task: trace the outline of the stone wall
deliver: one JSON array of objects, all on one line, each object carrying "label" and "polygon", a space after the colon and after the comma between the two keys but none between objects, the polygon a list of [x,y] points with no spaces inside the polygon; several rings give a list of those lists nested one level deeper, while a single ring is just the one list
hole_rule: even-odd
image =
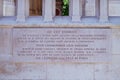
[{"label": "stone wall", "polygon": [[[24,62],[24,60],[20,62],[16,62],[14,58],[16,57],[13,53],[13,40],[15,40],[12,36],[16,34],[14,32],[13,34],[13,29],[18,26],[1,26],[0,31],[0,65],[0,80],[24,80],[22,79],[27,80],[27,79],[34,80],[119,80],[120,78],[120,61],[120,43],[119,45],[120,39],[120,30],[119,26],[109,26],[110,31],[111,29],[111,34],[109,34],[111,38],[110,45],[111,43],[111,52],[109,53],[111,56],[110,60],[107,62],[89,62],[91,61],[85,62],[47,62],[38,62],[32,61]],[[85,27],[88,29],[91,27],[92,28],[100,28],[100,31],[102,27],[100,25],[99,27],[93,26],[89,26],[89,27],[85,26],[82,26],[83,27]],[[19,29],[26,28],[31,27],[29,26],[19,26],[18,25]],[[36,28],[40,29],[43,27],[41,26],[36,26]],[[80,26],[76,26],[76,24],[73,29],[77,27],[81,28],[82,27]],[[61,27],[57,25],[55,26],[49,26],[52,27]],[[70,27],[70,25],[66,26],[63,27]],[[104,26],[105,29],[107,27],[108,29],[108,26]],[[108,58],[107,56],[106,58]],[[19,34],[18,35],[19,37]],[[18,45],[19,47],[19,44]]]}]

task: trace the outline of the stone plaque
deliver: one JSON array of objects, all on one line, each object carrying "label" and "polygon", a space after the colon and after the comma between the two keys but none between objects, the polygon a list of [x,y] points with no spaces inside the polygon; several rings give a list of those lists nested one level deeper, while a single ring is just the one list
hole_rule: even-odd
[{"label": "stone plaque", "polygon": [[14,61],[19,62],[109,62],[111,58],[111,39],[110,37],[111,33],[111,29],[107,28],[14,28],[13,31],[13,53]]}]

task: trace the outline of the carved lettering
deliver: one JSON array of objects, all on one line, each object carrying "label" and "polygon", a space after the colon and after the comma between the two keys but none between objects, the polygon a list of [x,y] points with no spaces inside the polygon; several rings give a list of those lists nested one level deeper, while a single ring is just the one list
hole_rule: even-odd
[{"label": "carved lettering", "polygon": [[17,61],[25,61],[27,60],[31,62],[31,61],[46,62],[102,62],[107,61],[109,60],[110,52],[110,29],[92,29],[70,28],[14,28],[13,31],[13,52],[14,56],[19,60],[14,60]]}]

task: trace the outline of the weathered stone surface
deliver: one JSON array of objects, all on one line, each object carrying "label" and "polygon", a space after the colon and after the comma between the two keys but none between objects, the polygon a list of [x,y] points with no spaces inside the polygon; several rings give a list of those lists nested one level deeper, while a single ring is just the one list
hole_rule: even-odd
[{"label": "weathered stone surface", "polygon": [[12,55],[12,45],[11,47],[12,43],[12,39],[11,41],[12,37],[12,33],[11,35],[12,29],[10,28],[0,28],[0,61],[3,60],[9,60],[9,59]]},{"label": "weathered stone surface", "polygon": [[94,68],[95,72],[94,70],[95,78],[97,80],[111,80],[111,74],[109,65],[111,64],[95,64],[95,70]]},{"label": "weathered stone surface", "polygon": [[[46,79],[51,80],[81,80],[79,79],[84,80],[94,80],[94,73],[93,75],[94,71],[94,67],[93,66],[95,65],[89,64],[91,65],[87,64],[48,64],[47,69],[47,74],[48,78]],[[87,76],[88,77],[85,76],[86,74]]]},{"label": "weathered stone surface", "polygon": [[95,8],[96,4],[96,0],[85,0],[85,16],[96,16],[96,6]]},{"label": "weathered stone surface", "polygon": [[2,65],[0,65],[0,80],[10,80],[8,79],[13,80],[23,80],[28,79],[32,80],[30,79],[34,80],[38,79],[39,80],[46,80],[46,71],[47,73],[46,69],[46,65],[42,64],[44,65],[40,64],[35,64],[21,63],[15,63],[5,62],[7,63],[2,63]]},{"label": "weathered stone surface", "polygon": [[15,16],[15,6],[16,8],[14,0],[3,0],[3,16]]},{"label": "weathered stone surface", "polygon": [[[42,62],[35,62],[37,61],[31,62],[24,62],[24,60],[20,62],[16,62],[14,58],[15,57],[13,54],[12,42],[14,42],[13,39],[13,28],[0,28],[0,80],[23,80],[27,79],[34,80],[119,80],[120,78],[120,55],[119,36],[120,38],[119,28],[113,29],[112,28],[112,32],[110,34],[111,37],[109,38],[112,38],[110,44],[112,45],[111,50],[111,61],[110,59],[108,63],[102,63],[98,62],[94,63],[86,63],[82,62],[77,63],[71,62],[68,63],[64,62],[55,63],[51,62],[52,63]],[[104,58],[108,58],[107,56]]]},{"label": "weathered stone surface", "polygon": [[120,7],[119,9],[120,5],[120,1],[118,0],[109,0],[109,16],[120,16]]},{"label": "weathered stone surface", "polygon": [[20,62],[109,62],[111,54],[111,39],[110,37],[111,33],[111,29],[107,28],[103,28],[99,29],[95,28],[89,29],[91,28],[28,28],[14,28],[13,31],[13,53],[15,60],[15,61]]},{"label": "weathered stone surface", "polygon": [[120,29],[112,29],[112,50],[113,54],[120,54],[120,43],[119,45],[120,39]]}]

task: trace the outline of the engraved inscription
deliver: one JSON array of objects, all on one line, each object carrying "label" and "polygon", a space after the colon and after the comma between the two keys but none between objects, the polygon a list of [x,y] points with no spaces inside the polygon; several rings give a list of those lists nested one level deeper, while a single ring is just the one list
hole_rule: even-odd
[{"label": "engraved inscription", "polygon": [[34,62],[32,61],[39,62],[104,62],[109,61],[110,53],[110,29],[96,29],[78,28],[14,28],[13,31],[13,55],[15,59],[15,61],[21,61]]}]

